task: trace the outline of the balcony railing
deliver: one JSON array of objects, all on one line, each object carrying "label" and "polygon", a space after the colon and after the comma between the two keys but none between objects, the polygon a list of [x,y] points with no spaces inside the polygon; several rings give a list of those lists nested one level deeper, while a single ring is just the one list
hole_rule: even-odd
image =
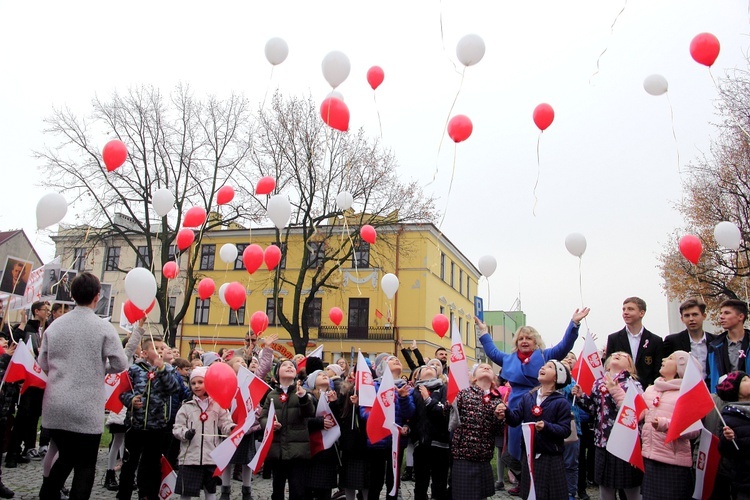
[{"label": "balcony railing", "polygon": [[318,339],[354,339],[363,340],[392,341],[395,337],[395,328],[387,327],[360,327],[338,326],[322,326],[318,328]]}]

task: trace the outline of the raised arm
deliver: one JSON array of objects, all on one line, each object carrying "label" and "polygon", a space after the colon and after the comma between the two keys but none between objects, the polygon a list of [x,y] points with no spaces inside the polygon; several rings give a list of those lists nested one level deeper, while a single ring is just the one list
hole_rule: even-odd
[{"label": "raised arm", "polygon": [[544,356],[545,360],[561,360],[572,350],[577,339],[581,320],[587,316],[590,310],[589,308],[584,308],[582,309],[576,309],[568,326],[561,342],[551,347],[544,350]]}]

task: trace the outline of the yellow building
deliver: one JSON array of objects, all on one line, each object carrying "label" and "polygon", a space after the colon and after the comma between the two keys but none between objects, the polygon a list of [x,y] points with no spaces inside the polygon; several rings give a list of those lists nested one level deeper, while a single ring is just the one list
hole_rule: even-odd
[{"label": "yellow building", "polygon": [[[354,257],[343,263],[332,275],[327,286],[317,293],[310,316],[308,352],[324,343],[324,363],[332,362],[343,354],[348,360],[351,352],[359,349],[372,359],[380,352],[396,352],[399,338],[406,348],[415,339],[424,357],[432,357],[437,346],[450,348],[450,331],[442,340],[431,328],[433,316],[441,312],[456,322],[471,360],[477,357],[473,320],[473,299],[477,291],[478,270],[433,224],[395,224],[379,227],[376,244],[360,246]],[[218,293],[203,301],[194,293],[181,329],[181,349],[184,355],[191,345],[201,344],[204,350],[242,346],[251,315],[256,311],[265,311],[269,318],[268,333],[280,335],[274,347],[282,356],[294,355],[289,333],[279,326],[275,312],[277,307],[291,315],[295,289],[289,284],[297,281],[303,249],[302,234],[292,230],[284,247],[281,265],[282,285],[276,302],[274,298],[274,274],[263,266],[251,275],[244,268],[241,257],[245,246],[253,242],[264,248],[276,242],[276,229],[229,229],[204,233],[201,245],[193,250],[200,255],[196,272],[215,281],[217,289],[224,283],[238,281],[247,288],[246,306],[235,313],[219,300]],[[335,251],[335,246],[349,243],[347,228],[323,241],[317,240],[314,234],[308,241],[309,259],[316,259],[316,253]],[[399,278],[400,286],[394,298],[390,301],[381,290],[381,279],[385,273],[393,273]],[[219,257],[221,246],[232,243],[238,247],[239,255],[235,262],[226,265]],[[345,314],[340,326],[334,325],[327,314],[332,307],[340,307]],[[302,285],[302,301],[309,293],[309,273]]]}]

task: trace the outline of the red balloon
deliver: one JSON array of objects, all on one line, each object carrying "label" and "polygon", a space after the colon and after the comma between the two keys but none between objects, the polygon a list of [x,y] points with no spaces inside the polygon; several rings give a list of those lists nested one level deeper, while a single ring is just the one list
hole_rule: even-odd
[{"label": "red balloon", "polygon": [[259,335],[268,328],[269,321],[268,317],[265,312],[261,311],[256,311],[251,317],[250,324],[254,332]]},{"label": "red balloon", "polygon": [[115,139],[108,142],[104,147],[102,153],[103,160],[108,171],[110,172],[120,167],[125,161],[127,157],[127,149],[124,143],[119,140]]},{"label": "red balloon", "polygon": [[183,228],[178,232],[176,240],[179,251],[183,251],[190,247],[190,246],[194,241],[195,235],[192,229]]},{"label": "red balloon", "polygon": [[232,400],[233,400],[238,387],[237,377],[233,369],[227,364],[223,362],[214,362],[209,366],[204,379],[204,387],[209,396],[220,406],[225,409],[230,409]]},{"label": "red balloon", "polygon": [[348,131],[350,115],[348,107],[342,100],[335,97],[328,97],[322,102],[320,110],[321,116],[324,122],[331,127],[337,130],[344,132]]},{"label": "red balloon", "polygon": [[433,330],[437,333],[440,338],[444,337],[448,330],[449,326],[449,319],[443,314],[436,314],[432,320],[432,324]]},{"label": "red balloon", "polygon": [[224,294],[224,298],[230,308],[236,311],[244,305],[246,300],[246,290],[243,285],[238,282],[231,282],[226,288]]},{"label": "red balloon", "polygon": [[235,195],[235,192],[233,187],[229,185],[223,185],[217,192],[217,197],[216,197],[218,205],[223,205],[231,202]]},{"label": "red balloon", "polygon": [[258,244],[250,244],[243,252],[242,259],[248,273],[253,274],[260,266],[263,262],[264,256],[264,251]]},{"label": "red balloon", "polygon": [[280,263],[282,255],[281,249],[275,245],[271,245],[267,247],[264,253],[264,260],[268,270],[273,270]]},{"label": "red balloon", "polygon": [[205,222],[207,214],[205,209],[201,207],[192,207],[186,211],[184,218],[183,223],[183,227],[199,227]]},{"label": "red balloon", "polygon": [[686,259],[692,263],[697,265],[702,252],[702,244],[699,238],[693,235],[684,235],[679,241],[679,250]]},{"label": "red balloon", "polygon": [[173,261],[169,261],[163,265],[162,272],[165,277],[169,279],[175,279],[178,275],[180,270],[177,262]]},{"label": "red balloon", "polygon": [[450,119],[447,129],[450,137],[456,144],[469,138],[473,130],[473,125],[470,119],[464,115],[457,115]]},{"label": "red balloon", "polygon": [[267,195],[273,192],[276,186],[275,178],[268,176],[261,178],[257,183],[255,191],[257,195]]},{"label": "red balloon", "polygon": [[712,66],[719,55],[720,49],[720,44],[718,39],[711,33],[700,33],[693,38],[690,45],[690,52],[692,57],[695,61],[708,67]]},{"label": "red balloon", "polygon": [[549,104],[543,103],[537,106],[534,110],[533,114],[533,118],[534,122],[539,129],[543,131],[549,127],[552,123],[554,119],[554,110]]},{"label": "red balloon", "polygon": [[372,66],[367,73],[367,80],[373,90],[377,89],[384,80],[384,72],[382,68],[378,66]]},{"label": "red balloon", "polygon": [[340,308],[336,307],[332,307],[329,311],[329,317],[330,319],[334,324],[338,326],[341,322],[343,318],[343,312]]},{"label": "red balloon", "polygon": [[209,278],[203,278],[199,283],[197,288],[199,296],[201,300],[205,300],[210,297],[214,293],[215,289],[215,283],[213,279]]},{"label": "red balloon", "polygon": [[129,299],[125,301],[123,308],[124,313],[129,322],[129,323],[133,324],[146,316],[154,307],[156,303],[156,300],[153,300],[151,304],[145,311],[140,309],[136,306],[135,306]]},{"label": "red balloon", "polygon": [[368,224],[365,224],[360,229],[360,235],[363,240],[371,244],[375,244],[376,239],[377,235],[376,231],[374,227]]}]

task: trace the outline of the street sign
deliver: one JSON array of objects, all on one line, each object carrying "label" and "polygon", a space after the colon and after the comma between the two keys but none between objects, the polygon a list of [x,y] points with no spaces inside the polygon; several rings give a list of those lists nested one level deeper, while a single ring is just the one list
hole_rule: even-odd
[{"label": "street sign", "polygon": [[483,311],[483,300],[480,296],[475,296],[474,299],[474,316],[478,318],[481,322],[484,322]]}]

